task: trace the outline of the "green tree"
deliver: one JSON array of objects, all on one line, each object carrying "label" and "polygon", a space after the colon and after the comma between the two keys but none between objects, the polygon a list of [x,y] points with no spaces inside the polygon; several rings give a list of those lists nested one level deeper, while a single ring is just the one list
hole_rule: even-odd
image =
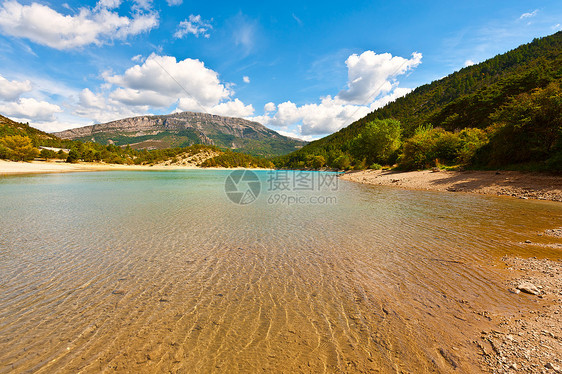
[{"label": "green tree", "polygon": [[319,155],[309,155],[308,157],[307,155],[306,163],[307,167],[309,167],[313,169],[319,169],[325,166],[326,162],[325,158],[323,156]]},{"label": "green tree", "polygon": [[551,83],[547,88],[534,90],[532,93],[519,95],[497,111],[491,118],[497,123],[496,130],[491,136],[489,145],[480,156],[480,161],[492,166],[528,162],[541,162],[553,157],[562,149],[562,90],[559,83]]},{"label": "green tree", "polygon": [[66,162],[70,163],[74,163],[79,161],[81,156],[79,151],[73,148],[74,149],[71,149],[67,157]]},{"label": "green tree", "polygon": [[31,160],[39,155],[39,151],[33,146],[32,141],[29,137],[17,135],[11,136],[6,136],[0,139],[0,141],[3,145],[8,151],[9,158],[15,161],[27,161]]},{"label": "green tree", "polygon": [[402,129],[399,121],[391,119],[382,120],[376,119],[365,125],[364,129],[360,133],[353,141],[351,145],[351,152],[356,159],[363,160],[368,164],[377,163],[386,163],[393,162],[392,156],[395,155],[401,144],[401,139]]}]

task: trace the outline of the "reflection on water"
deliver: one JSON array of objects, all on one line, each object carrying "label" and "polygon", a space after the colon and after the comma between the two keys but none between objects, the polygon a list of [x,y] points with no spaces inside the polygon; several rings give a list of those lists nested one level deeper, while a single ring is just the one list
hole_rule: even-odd
[{"label": "reflection on water", "polygon": [[[340,181],[336,204],[268,204],[266,188],[252,205],[234,205],[223,192],[227,171],[176,171],[172,172],[119,172],[63,174],[0,178],[0,372],[96,372],[102,370],[137,372],[338,372],[447,372],[457,367],[468,371],[475,366],[471,343],[481,323],[486,323],[485,313],[508,312],[525,306],[526,299],[509,294],[503,285],[497,259],[504,254],[532,254],[520,241],[562,222],[561,204],[371,187]],[[265,184],[266,172],[257,172]]]}]

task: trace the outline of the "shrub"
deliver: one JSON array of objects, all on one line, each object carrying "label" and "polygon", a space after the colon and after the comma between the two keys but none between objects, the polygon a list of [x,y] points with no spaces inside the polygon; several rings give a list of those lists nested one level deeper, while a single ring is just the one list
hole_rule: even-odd
[{"label": "shrub", "polygon": [[485,131],[477,128],[467,128],[462,130],[459,134],[460,146],[458,152],[457,161],[462,164],[468,164],[472,162],[476,154],[480,148],[487,144],[488,140],[488,136]]},{"label": "shrub", "polygon": [[338,169],[343,170],[345,170],[349,169],[351,162],[350,158],[349,156],[344,154],[338,157],[334,160],[334,166]]},{"label": "shrub", "polygon": [[413,136],[405,141],[399,163],[402,168],[411,169],[419,169],[433,167],[439,164],[450,164],[455,162],[458,158],[459,153],[462,148],[462,142],[459,135],[439,128],[434,128],[430,125],[425,126],[420,126],[415,132]]},{"label": "shrub", "polygon": [[382,169],[382,165],[381,165],[377,163],[374,163],[370,165],[369,169],[377,170],[381,170]]},{"label": "shrub", "polygon": [[40,157],[47,159],[57,158],[57,153],[51,150],[46,149],[42,149],[40,152]]}]

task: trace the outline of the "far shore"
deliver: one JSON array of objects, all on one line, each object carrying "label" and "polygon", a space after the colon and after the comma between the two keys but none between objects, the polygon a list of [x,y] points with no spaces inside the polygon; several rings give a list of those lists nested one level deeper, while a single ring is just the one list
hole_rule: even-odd
[{"label": "far shore", "polygon": [[350,171],[342,175],[340,179],[366,184],[397,187],[407,189],[472,193],[501,196],[510,196],[525,199],[533,199],[557,201],[562,202],[562,175],[556,175],[531,172],[503,171],[434,171],[430,170],[403,172],[377,170]]},{"label": "far shore", "polygon": [[[58,162],[54,161],[43,161],[17,162],[0,160],[0,176],[5,175],[35,174],[50,173],[81,172],[106,171],[158,171],[185,170],[206,169],[190,165],[128,165],[84,162],[74,163],[67,163],[63,161]],[[226,168],[208,168],[208,169],[219,170],[230,170]]]}]

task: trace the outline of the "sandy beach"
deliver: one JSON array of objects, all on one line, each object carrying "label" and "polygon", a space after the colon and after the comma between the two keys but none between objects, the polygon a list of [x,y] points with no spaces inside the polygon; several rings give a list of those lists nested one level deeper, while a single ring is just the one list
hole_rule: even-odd
[{"label": "sandy beach", "polygon": [[[152,166],[148,165],[127,165],[96,163],[84,163],[86,162],[74,163],[43,161],[21,162],[16,162],[0,160],[0,176],[5,175],[30,174],[47,173],[82,172],[105,171],[144,171],[187,170],[200,169],[199,167],[191,165],[156,165]],[[224,169],[222,168],[212,168],[215,169]]]},{"label": "sandy beach", "polygon": [[508,171],[441,171],[435,172],[430,170],[406,172],[384,171],[376,170],[346,172],[341,179],[367,184],[398,187],[407,189],[473,193],[491,195],[557,201],[562,201],[562,176],[526,172]]}]

